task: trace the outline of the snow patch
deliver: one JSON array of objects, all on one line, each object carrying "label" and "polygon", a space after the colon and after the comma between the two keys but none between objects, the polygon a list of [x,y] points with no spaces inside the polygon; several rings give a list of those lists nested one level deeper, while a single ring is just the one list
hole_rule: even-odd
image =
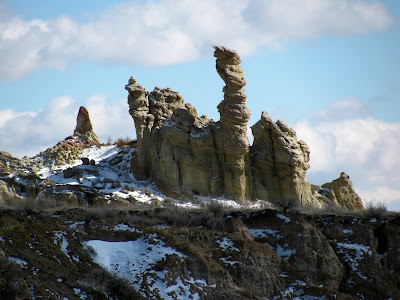
[{"label": "snow patch", "polygon": [[[92,240],[84,242],[83,245],[88,251],[95,262],[112,273],[127,280],[140,291],[143,286],[147,286],[155,297],[159,297],[163,299],[169,299],[172,297],[176,297],[180,299],[200,299],[199,293],[193,290],[203,291],[204,286],[213,287],[207,285],[204,280],[196,280],[191,276],[189,280],[178,277],[173,285],[169,279],[167,281],[167,270],[159,271],[154,271],[153,268],[159,261],[163,260],[172,255],[183,261],[187,256],[168,246],[154,234],[143,236],[133,241],[113,242],[98,240]],[[116,228],[127,229],[122,223]],[[147,273],[147,276],[142,276]],[[143,278],[146,278],[146,283]]]},{"label": "snow patch", "polygon": [[281,219],[286,223],[288,223],[292,220],[290,218],[280,213],[277,213],[276,216]]},{"label": "snow patch", "polygon": [[27,268],[28,262],[19,258],[13,257],[8,257],[9,261],[11,261],[15,263],[16,263],[22,267],[20,268]]},{"label": "snow patch", "polygon": [[373,280],[369,279],[364,275],[361,272],[358,268],[359,264],[359,261],[365,258],[365,255],[372,257],[372,251],[371,251],[369,246],[366,246],[362,244],[352,243],[339,242],[337,243],[338,253],[344,254],[344,261],[346,261],[349,265],[352,271],[356,273],[359,277],[367,281],[371,281]]}]

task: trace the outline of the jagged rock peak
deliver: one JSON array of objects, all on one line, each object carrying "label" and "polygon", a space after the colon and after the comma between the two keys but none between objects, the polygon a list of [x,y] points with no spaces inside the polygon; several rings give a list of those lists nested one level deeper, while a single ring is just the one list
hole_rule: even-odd
[{"label": "jagged rock peak", "polygon": [[339,205],[347,208],[352,210],[355,209],[360,209],[363,207],[361,199],[354,189],[353,184],[349,176],[345,172],[341,172],[339,178],[336,179],[329,183],[322,184],[322,188],[331,190],[328,197],[333,201],[337,201]]},{"label": "jagged rock peak", "polygon": [[83,106],[81,106],[78,113],[77,118],[77,123],[76,128],[74,131],[74,135],[80,137],[87,142],[100,143],[98,136],[94,133],[92,124],[90,119],[88,110]]},{"label": "jagged rock peak", "polygon": [[295,131],[284,122],[279,120],[275,122],[270,118],[267,112],[262,112],[261,119],[256,124],[251,127],[254,138],[254,142],[252,148],[252,163],[254,170],[254,177],[255,189],[257,197],[261,199],[268,199],[272,202],[276,202],[282,199],[294,199],[304,204],[312,202],[312,198],[311,187],[306,177],[306,172],[309,167],[308,161],[310,152],[306,143],[302,140],[298,141]]}]

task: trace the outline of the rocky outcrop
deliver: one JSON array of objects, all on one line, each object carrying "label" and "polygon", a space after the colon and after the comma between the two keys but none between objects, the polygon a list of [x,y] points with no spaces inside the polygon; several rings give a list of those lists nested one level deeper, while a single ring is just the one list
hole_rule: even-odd
[{"label": "rocky outcrop", "polygon": [[84,106],[81,106],[78,113],[76,129],[74,131],[74,136],[78,136],[79,137],[85,141],[92,143],[100,143],[98,136],[94,133],[91,121],[89,116],[89,112],[87,110]]},{"label": "rocky outcrop", "polygon": [[328,189],[328,196],[332,201],[336,202],[341,206],[345,207],[349,209],[360,209],[363,207],[361,198],[359,196],[355,191],[352,183],[349,176],[345,172],[341,172],[339,178],[332,181],[333,182],[323,184],[321,188]]},{"label": "rocky outcrop", "polygon": [[254,180],[256,197],[260,199],[267,199],[272,202],[276,202],[282,199],[295,199],[304,204],[310,202],[312,198],[311,187],[306,177],[306,172],[309,167],[309,149],[307,145],[304,141],[297,141],[296,132],[282,121],[273,122],[266,111],[261,114],[261,120],[252,126],[254,141],[252,148],[252,161],[254,169]]},{"label": "rocky outcrop", "polygon": [[[308,166],[310,150],[304,141],[298,141],[295,131],[282,121],[273,122],[266,112],[262,113],[261,119],[252,128],[254,143],[251,147],[247,137],[247,127],[250,116],[250,112],[246,106],[246,96],[243,88],[246,84],[239,55],[234,51],[222,46],[215,46],[216,69],[225,84],[223,90],[224,98],[218,106],[221,121],[215,122],[205,116],[199,117],[195,109],[189,104],[184,102],[180,94],[168,88],[164,89],[157,87],[150,93],[131,76],[125,88],[128,92],[129,112],[135,123],[137,139],[137,151],[132,160],[132,170],[136,179],[154,181],[163,192],[170,196],[187,195],[221,196],[241,202],[249,200],[261,199],[276,203],[284,199],[290,199],[296,202],[321,206],[333,201],[323,195],[313,196],[311,186],[306,177]],[[349,193],[342,192],[336,202],[345,203]]]}]

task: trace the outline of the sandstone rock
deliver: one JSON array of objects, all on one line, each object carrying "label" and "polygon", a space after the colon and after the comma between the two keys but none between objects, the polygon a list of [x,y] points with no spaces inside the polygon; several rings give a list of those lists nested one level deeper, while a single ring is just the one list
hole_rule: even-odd
[{"label": "sandstone rock", "polygon": [[24,198],[18,195],[14,189],[10,187],[7,183],[1,180],[0,181],[0,204],[11,204],[22,203],[24,199]]},{"label": "sandstone rock", "polygon": [[96,164],[95,160],[91,159],[89,163],[89,164],[95,166],[93,165],[97,165]]},{"label": "sandstone rock", "polygon": [[[153,181],[167,195],[172,197],[200,195],[218,197],[222,196],[239,201],[262,199],[273,202],[289,199],[305,204],[319,206],[332,202],[344,203],[346,200],[330,199],[317,191],[313,193],[305,174],[309,167],[309,148],[305,142],[297,139],[296,132],[282,121],[273,122],[266,112],[262,113],[261,119],[252,128],[254,143],[251,147],[247,138],[247,125],[251,114],[245,104],[246,98],[243,88],[246,84],[240,63],[241,59],[235,51],[222,46],[214,46],[216,61],[216,70],[225,83],[223,90],[224,98],[218,106],[221,121],[215,122],[204,116],[199,117],[194,107],[184,102],[181,95],[169,88],[163,89],[156,87],[150,93],[131,76],[125,88],[129,93],[128,98],[129,112],[135,123],[137,139],[137,146],[131,162],[132,170],[136,179]],[[341,198],[345,199],[350,193],[343,192]]]},{"label": "sandstone rock", "polygon": [[82,157],[81,160],[82,160],[82,164],[85,165],[89,165],[89,158],[85,157]]},{"label": "sandstone rock", "polygon": [[89,116],[89,112],[87,110],[84,106],[81,106],[78,113],[77,119],[77,123],[76,128],[74,132],[74,135],[79,137],[88,142],[93,143],[100,143],[98,136],[94,133],[91,121]]},{"label": "sandstone rock", "polygon": [[221,151],[220,160],[223,161],[222,168],[224,183],[225,196],[231,199],[240,200],[244,200],[250,198],[251,181],[249,179],[251,176],[250,155],[250,148],[247,136],[247,124],[250,117],[250,112],[245,104],[246,98],[243,87],[246,83],[242,69],[239,65],[241,61],[239,55],[234,51],[221,46],[214,46],[215,51],[213,55],[217,58],[216,65],[217,72],[224,81],[226,85],[223,89],[224,95],[224,100],[217,106],[220,114],[220,124],[221,128],[218,132],[216,141],[217,145],[217,149]]},{"label": "sandstone rock", "polygon": [[323,184],[321,188],[328,188],[331,192],[329,197],[334,201],[336,200],[339,205],[347,208],[351,210],[363,208],[362,201],[361,199],[355,191],[352,183],[349,176],[345,173],[341,171],[340,177],[332,181],[333,182]]},{"label": "sandstone rock", "polygon": [[297,141],[297,137],[295,131],[282,121],[273,122],[266,111],[261,114],[261,120],[252,126],[254,141],[252,148],[252,160],[254,171],[255,194],[260,199],[265,199],[275,203],[281,199],[295,199],[304,204],[312,202],[312,198],[311,187],[306,177],[306,172],[309,167],[309,149],[304,141]]}]

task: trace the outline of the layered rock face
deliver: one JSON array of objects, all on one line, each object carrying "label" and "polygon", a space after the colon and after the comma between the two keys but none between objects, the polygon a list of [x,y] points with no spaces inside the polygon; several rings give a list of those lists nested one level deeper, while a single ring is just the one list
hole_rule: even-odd
[{"label": "layered rock face", "polygon": [[94,133],[88,110],[83,106],[81,106],[78,113],[77,120],[77,125],[75,130],[74,131],[74,136],[77,136],[90,143],[100,143],[98,136]]},{"label": "layered rock face", "polygon": [[[214,122],[205,116],[199,117],[195,109],[189,104],[184,102],[180,94],[168,88],[164,89],[157,87],[150,93],[131,76],[125,88],[129,93],[128,99],[129,111],[135,123],[137,138],[137,148],[136,155],[132,160],[132,171],[137,179],[154,181],[163,192],[171,196],[192,194],[217,197],[222,196],[239,201],[261,199],[273,202],[278,202],[283,199],[292,199],[303,204],[311,203],[319,206],[320,202],[331,202],[335,200],[324,196],[314,197],[309,183],[306,177],[310,152],[305,141],[298,141],[295,131],[282,121],[273,122],[266,112],[262,113],[261,119],[252,128],[255,143],[250,147],[247,135],[247,125],[251,114],[246,105],[246,96],[243,88],[246,84],[240,64],[241,60],[238,54],[234,51],[222,46],[214,46],[217,72],[225,83],[223,90],[224,99],[218,106],[220,121]],[[352,193],[338,192],[336,203],[346,203],[346,197]]]},{"label": "layered rock face", "polygon": [[206,116],[198,117],[195,109],[189,104],[185,104],[180,94],[170,89],[161,89],[157,87],[150,93],[146,92],[143,86],[137,83],[132,76],[126,88],[129,93],[128,100],[131,115],[135,122],[137,137],[137,151],[132,163],[135,177],[140,180],[150,179],[154,181],[167,193],[180,193],[186,191],[204,195],[212,194],[216,196],[222,193],[220,189],[218,161],[213,136],[215,124],[210,122]]},{"label": "layered rock face", "polygon": [[254,169],[254,174],[255,196],[260,199],[269,199],[269,201],[274,202],[284,199],[295,199],[304,204],[310,202],[312,198],[311,187],[306,177],[306,172],[309,167],[309,149],[307,145],[304,141],[297,141],[297,137],[295,131],[282,121],[273,122],[266,111],[261,114],[261,120],[252,126],[254,141],[252,148],[252,162]]}]

